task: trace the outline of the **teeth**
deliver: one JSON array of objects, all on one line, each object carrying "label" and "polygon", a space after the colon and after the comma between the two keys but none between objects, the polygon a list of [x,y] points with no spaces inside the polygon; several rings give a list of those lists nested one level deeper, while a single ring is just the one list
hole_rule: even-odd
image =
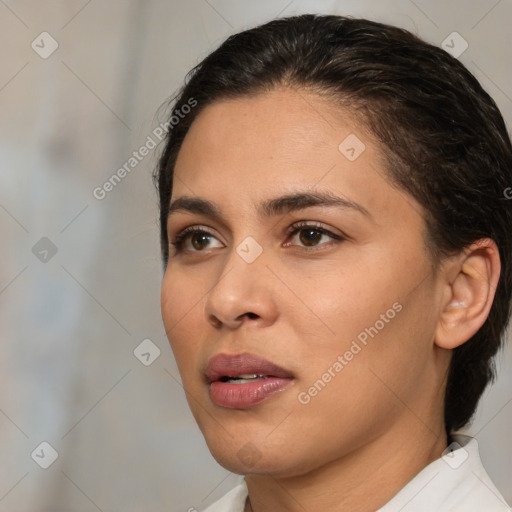
[{"label": "teeth", "polygon": [[233,384],[242,384],[252,382],[255,380],[257,380],[265,378],[265,376],[263,375],[251,374],[241,374],[236,377],[226,380],[226,382]]}]

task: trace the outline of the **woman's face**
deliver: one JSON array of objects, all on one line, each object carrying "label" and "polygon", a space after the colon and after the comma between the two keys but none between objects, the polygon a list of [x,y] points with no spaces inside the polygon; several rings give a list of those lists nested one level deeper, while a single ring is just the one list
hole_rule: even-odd
[{"label": "woman's face", "polygon": [[[162,315],[191,409],[214,457],[226,468],[240,474],[256,473],[289,476],[301,474],[348,455],[352,451],[378,441],[391,450],[401,445],[407,435],[438,436],[442,428],[442,383],[448,360],[434,342],[441,292],[424,245],[424,219],[421,207],[409,196],[386,180],[380,148],[363,126],[325,100],[305,91],[279,89],[269,93],[217,102],[205,108],[193,123],[177,158],[171,203],[184,196],[210,202],[213,208],[176,202],[168,219],[168,231],[171,242],[188,226],[203,232],[186,234],[178,253],[172,245],[162,287]],[[339,202],[321,203],[321,194],[339,198]],[[275,201],[299,193],[303,198]]]}]

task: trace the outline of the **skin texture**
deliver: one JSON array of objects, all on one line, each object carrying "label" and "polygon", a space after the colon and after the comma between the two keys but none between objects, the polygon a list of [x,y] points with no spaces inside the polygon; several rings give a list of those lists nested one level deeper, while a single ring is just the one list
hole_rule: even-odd
[{"label": "skin texture", "polygon": [[[162,316],[193,414],[215,459],[230,471],[245,475],[253,511],[343,510],[372,511],[383,505],[426,465],[440,456],[447,445],[443,419],[443,395],[452,349],[468,340],[484,322],[492,303],[500,269],[498,251],[493,241],[487,239],[448,259],[434,271],[424,243],[424,212],[414,199],[388,182],[379,145],[357,120],[311,92],[282,88],[259,95],[216,102],[203,110],[192,125],[178,156],[171,202],[181,196],[195,196],[215,202],[222,212],[222,219],[180,211],[169,216],[168,229],[171,242],[187,226],[200,226],[213,235],[207,240],[189,236],[181,253],[175,254],[173,245],[162,285]],[[259,355],[292,372],[295,378],[286,389],[250,409],[229,409],[212,403],[203,373],[210,358],[219,353],[234,354],[243,352]],[[272,217],[261,217],[255,208],[261,201],[298,191],[329,191],[361,205],[370,215],[346,208],[316,206]],[[308,390],[350,347],[360,333],[376,323],[396,302],[402,307],[355,356],[307,404],[299,403],[298,394]],[[287,236],[291,224],[305,220],[346,238],[340,241],[324,235],[309,245],[302,232]],[[365,143],[365,150],[352,162],[337,147],[351,133]],[[250,235],[264,250],[251,264],[246,262],[235,249]]]}]

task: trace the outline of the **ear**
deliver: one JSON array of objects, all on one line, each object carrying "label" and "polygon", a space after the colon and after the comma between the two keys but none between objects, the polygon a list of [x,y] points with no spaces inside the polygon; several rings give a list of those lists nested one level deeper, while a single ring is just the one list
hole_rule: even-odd
[{"label": "ear", "polygon": [[444,275],[447,275],[441,312],[435,334],[434,340],[436,345],[445,349],[453,349],[469,340],[480,328],[487,318],[493,302],[501,270],[500,258],[498,248],[493,239],[485,238],[475,242],[458,257],[449,263],[449,267]]}]

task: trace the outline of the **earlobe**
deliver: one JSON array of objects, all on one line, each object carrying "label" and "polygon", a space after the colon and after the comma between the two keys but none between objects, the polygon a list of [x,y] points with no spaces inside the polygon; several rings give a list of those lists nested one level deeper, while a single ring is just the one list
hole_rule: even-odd
[{"label": "earlobe", "polygon": [[493,240],[486,238],[473,243],[459,258],[455,259],[451,265],[451,275],[455,274],[455,278],[447,279],[445,286],[445,295],[435,335],[435,344],[441,348],[448,349],[453,349],[469,340],[480,328],[487,318],[493,302],[501,270],[500,258],[498,248]]}]

